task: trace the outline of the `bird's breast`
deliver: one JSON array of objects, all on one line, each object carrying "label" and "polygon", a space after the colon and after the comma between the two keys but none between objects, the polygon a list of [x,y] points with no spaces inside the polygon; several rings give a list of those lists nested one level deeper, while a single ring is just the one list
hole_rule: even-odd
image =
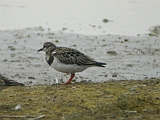
[{"label": "bird's breast", "polygon": [[46,54],[45,57],[46,60],[49,65],[51,65],[54,59],[54,56],[50,56]]},{"label": "bird's breast", "polygon": [[74,64],[65,64],[61,62],[55,57],[51,65],[51,67],[60,72],[67,73],[72,73],[81,72],[89,67],[87,66],[81,66]]}]

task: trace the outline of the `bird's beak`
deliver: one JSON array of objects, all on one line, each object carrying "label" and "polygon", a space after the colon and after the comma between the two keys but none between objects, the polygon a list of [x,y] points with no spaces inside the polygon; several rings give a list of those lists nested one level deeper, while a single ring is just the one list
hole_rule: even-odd
[{"label": "bird's beak", "polygon": [[43,51],[43,48],[40,49],[36,51],[39,51],[37,52]]}]

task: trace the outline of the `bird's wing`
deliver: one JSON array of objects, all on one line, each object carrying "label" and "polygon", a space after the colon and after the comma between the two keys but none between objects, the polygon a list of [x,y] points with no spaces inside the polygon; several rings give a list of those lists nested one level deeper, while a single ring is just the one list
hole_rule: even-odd
[{"label": "bird's wing", "polygon": [[85,65],[95,65],[96,63],[96,61],[95,61],[81,52],[75,49],[68,48],[64,47],[57,47],[57,48],[56,50],[52,52],[54,56],[55,57],[59,59],[62,63],[66,64],[70,64]]}]

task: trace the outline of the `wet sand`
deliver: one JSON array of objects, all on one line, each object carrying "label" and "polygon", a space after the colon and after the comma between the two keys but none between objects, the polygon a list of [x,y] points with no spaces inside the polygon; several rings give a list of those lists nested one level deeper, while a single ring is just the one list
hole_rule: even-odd
[{"label": "wet sand", "polygon": [[54,43],[58,46],[62,46],[74,48],[79,50],[93,58],[98,61],[104,62],[108,63],[107,64],[106,68],[97,68],[99,67],[90,68],[81,73],[77,73],[75,78],[73,82],[83,82],[87,81],[96,82],[102,82],[110,80],[143,80],[152,78],[156,79],[160,78],[160,73],[159,75],[160,67],[160,37],[156,36],[143,35],[131,36],[110,35],[110,34],[94,36],[77,34],[73,33],[68,33],[64,31],[51,31],[49,28],[35,27],[33,28],[29,28],[16,30],[12,30],[0,31],[0,56],[0,66],[1,68],[0,73],[5,76],[27,85],[40,84],[55,84],[55,77],[58,78],[59,82],[64,82],[68,80],[69,76],[62,73],[56,71],[49,66],[46,62],[44,58],[44,53],[38,53],[37,50],[42,47],[43,43],[48,41]]}]

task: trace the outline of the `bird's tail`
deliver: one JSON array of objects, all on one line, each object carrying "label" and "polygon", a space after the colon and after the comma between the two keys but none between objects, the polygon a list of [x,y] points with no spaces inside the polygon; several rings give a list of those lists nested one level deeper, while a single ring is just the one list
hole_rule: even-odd
[{"label": "bird's tail", "polygon": [[24,86],[24,84],[22,83],[17,82],[13,80],[11,80],[7,78],[0,74],[0,85],[7,86],[18,86],[16,85]]},{"label": "bird's tail", "polygon": [[106,63],[98,62],[96,62],[96,66],[103,67],[107,66],[106,65]]},{"label": "bird's tail", "polygon": [[4,80],[5,85],[3,86],[19,86],[17,85],[21,86],[25,86],[23,85],[25,84],[21,83],[11,80],[7,80],[9,79],[5,80],[7,79]]}]

